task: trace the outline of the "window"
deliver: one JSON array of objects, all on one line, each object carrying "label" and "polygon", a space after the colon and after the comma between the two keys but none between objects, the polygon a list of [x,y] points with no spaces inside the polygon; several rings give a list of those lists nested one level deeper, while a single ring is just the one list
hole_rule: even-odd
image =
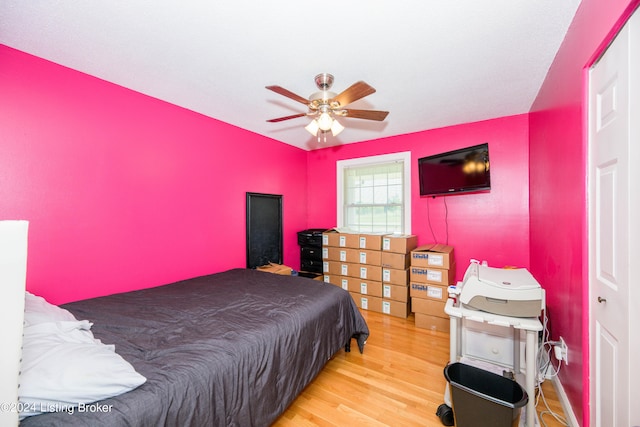
[{"label": "window", "polygon": [[339,161],[337,162],[338,226],[365,233],[369,232],[376,233],[381,232],[411,234],[410,164],[411,158],[411,152],[398,153]]}]

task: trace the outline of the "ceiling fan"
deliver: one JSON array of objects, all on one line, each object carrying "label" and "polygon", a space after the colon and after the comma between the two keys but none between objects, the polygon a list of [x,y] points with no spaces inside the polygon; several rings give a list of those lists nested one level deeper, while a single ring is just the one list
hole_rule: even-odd
[{"label": "ceiling fan", "polygon": [[267,122],[278,122],[305,116],[310,116],[315,118],[304,128],[319,139],[322,134],[326,141],[326,133],[330,131],[334,137],[339,134],[345,128],[335,118],[342,117],[383,121],[389,113],[385,111],[354,109],[347,109],[346,106],[375,92],[374,88],[362,81],[357,82],[338,94],[330,91],[335,77],[327,72],[315,76],[315,82],[319,91],[312,94],[306,99],[280,86],[273,85],[266,88],[307,106],[308,112],[267,120]]}]

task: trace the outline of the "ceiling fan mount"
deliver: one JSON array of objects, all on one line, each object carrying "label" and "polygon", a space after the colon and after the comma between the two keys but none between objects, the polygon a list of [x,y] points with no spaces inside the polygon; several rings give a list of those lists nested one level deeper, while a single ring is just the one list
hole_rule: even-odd
[{"label": "ceiling fan mount", "polygon": [[316,76],[315,79],[316,86],[322,91],[326,91],[330,89],[332,87],[334,80],[334,76],[328,73],[321,73]]},{"label": "ceiling fan mount", "polygon": [[349,104],[376,92],[374,88],[362,81],[357,82],[338,94],[330,91],[334,81],[334,76],[328,73],[317,74],[314,80],[319,91],[312,94],[308,99],[298,95],[280,86],[266,86],[266,88],[300,103],[305,104],[308,108],[308,112],[267,120],[269,122],[277,122],[305,116],[318,116],[305,128],[315,136],[320,132],[325,133],[331,130],[334,136],[344,129],[340,124],[334,125],[334,116],[380,121],[384,120],[389,113],[385,111],[350,109],[344,108]]}]

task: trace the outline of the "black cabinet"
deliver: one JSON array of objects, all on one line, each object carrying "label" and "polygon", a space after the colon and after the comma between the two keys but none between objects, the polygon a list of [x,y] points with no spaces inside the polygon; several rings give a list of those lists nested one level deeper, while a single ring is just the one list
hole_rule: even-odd
[{"label": "black cabinet", "polygon": [[322,233],[328,229],[325,228],[314,228],[298,232],[298,242],[301,252],[301,271],[311,272],[321,274],[322,272]]}]

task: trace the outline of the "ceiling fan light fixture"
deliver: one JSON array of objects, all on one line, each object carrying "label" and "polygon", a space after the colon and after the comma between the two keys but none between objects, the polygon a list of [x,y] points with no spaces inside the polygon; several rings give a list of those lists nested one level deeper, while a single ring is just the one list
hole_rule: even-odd
[{"label": "ceiling fan light fixture", "polygon": [[305,127],[306,130],[314,136],[317,136],[319,129],[320,129],[316,119],[314,119],[306,126]]},{"label": "ceiling fan light fixture", "polygon": [[340,124],[337,120],[333,119],[333,122],[331,128],[332,135],[335,137],[345,129],[343,125]]},{"label": "ceiling fan light fixture", "polygon": [[331,130],[334,121],[330,114],[326,112],[323,112],[317,119],[318,127],[319,125],[320,130],[325,131],[325,132]]}]

